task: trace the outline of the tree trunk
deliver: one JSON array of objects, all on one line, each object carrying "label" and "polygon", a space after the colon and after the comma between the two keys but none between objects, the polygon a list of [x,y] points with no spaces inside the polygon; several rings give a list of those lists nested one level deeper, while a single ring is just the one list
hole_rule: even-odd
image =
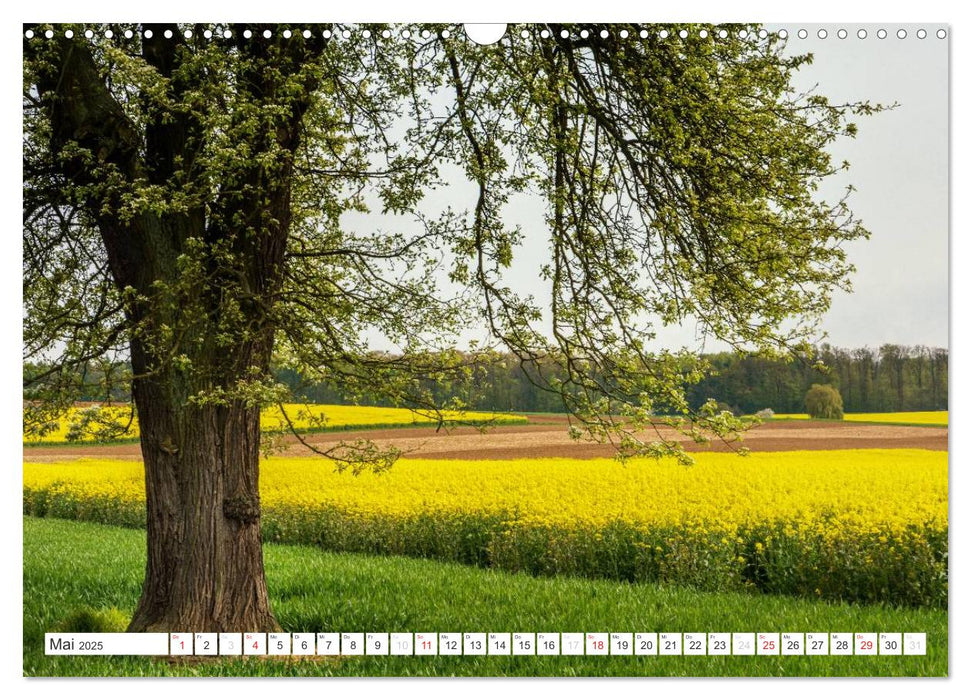
[{"label": "tree trunk", "polygon": [[141,431],[141,445],[145,468],[147,512],[147,563],[142,595],[128,631],[245,632],[280,630],[270,608],[262,558],[259,490],[259,410],[235,401],[226,406],[178,406],[169,401],[159,382],[136,381],[133,390]]},{"label": "tree trunk", "polygon": [[[132,392],[139,419],[146,478],[148,560],[142,596],[130,626],[130,631],[262,631],[279,629],[270,609],[262,560],[258,482],[260,426],[258,408],[246,405],[233,391],[240,382],[267,379],[274,332],[269,316],[279,289],[290,224],[294,156],[300,144],[303,116],[320,81],[304,65],[318,58],[327,41],[240,41],[238,67],[232,91],[237,102],[249,106],[240,126],[229,112],[227,122],[247,147],[211,173],[191,165],[215,131],[227,127],[198,118],[195,92],[206,89],[204,63],[183,40],[177,25],[159,25],[142,44],[144,61],[167,80],[165,100],[148,99],[145,125],[134,123],[105,81],[106,66],[96,59],[87,40],[57,35],[38,75],[37,90],[50,111],[52,159],[65,181],[73,183],[91,221],[99,227],[112,278],[125,299],[134,380]],[[153,207],[135,206],[147,182],[167,195],[206,192],[210,199],[160,214]],[[200,262],[204,270],[190,277],[191,292],[178,287],[187,280],[182,266],[184,255]],[[234,185],[210,192],[211,174],[231,173]],[[220,404],[192,402],[212,389],[230,397]],[[191,360],[186,370],[171,361],[174,355]],[[188,302],[197,302],[194,314],[185,312]]]}]

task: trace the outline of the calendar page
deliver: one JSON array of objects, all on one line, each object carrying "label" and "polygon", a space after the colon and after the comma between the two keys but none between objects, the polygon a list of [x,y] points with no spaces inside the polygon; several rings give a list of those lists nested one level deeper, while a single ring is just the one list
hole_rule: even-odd
[{"label": "calendar page", "polygon": [[106,23],[31,23],[22,25],[23,676],[940,677],[949,675],[949,26],[945,23]]}]

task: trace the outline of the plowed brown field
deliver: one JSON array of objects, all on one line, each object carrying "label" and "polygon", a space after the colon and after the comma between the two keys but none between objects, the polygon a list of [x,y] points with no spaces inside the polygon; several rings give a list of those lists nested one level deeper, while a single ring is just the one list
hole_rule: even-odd
[{"label": "plowed brown field", "polygon": [[[591,458],[613,456],[613,446],[573,441],[567,433],[567,421],[562,416],[531,416],[529,425],[499,426],[482,433],[472,428],[457,428],[447,432],[436,432],[429,428],[401,428],[319,433],[306,436],[305,440],[315,447],[326,449],[339,442],[367,438],[381,445],[393,445],[405,451],[407,457],[431,459],[503,459],[553,457]],[[758,426],[747,433],[743,444],[753,451],[769,451],[892,448],[919,448],[946,451],[948,446],[948,428],[802,421],[777,421]],[[141,457],[139,444],[63,446],[28,447],[24,449],[24,461],[59,461],[82,457],[136,459]],[[660,434],[666,439],[679,439],[690,450],[728,451],[739,446],[716,442],[708,446],[698,446],[673,431],[662,429]],[[290,435],[284,455],[291,456],[311,455],[310,451]]]}]

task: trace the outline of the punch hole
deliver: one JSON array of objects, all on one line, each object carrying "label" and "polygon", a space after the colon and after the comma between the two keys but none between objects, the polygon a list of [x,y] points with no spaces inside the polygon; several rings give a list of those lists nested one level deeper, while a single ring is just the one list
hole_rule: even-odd
[{"label": "punch hole", "polygon": [[465,32],[468,38],[475,43],[481,45],[490,45],[499,41],[505,35],[507,24],[480,24],[466,23],[464,26]]}]

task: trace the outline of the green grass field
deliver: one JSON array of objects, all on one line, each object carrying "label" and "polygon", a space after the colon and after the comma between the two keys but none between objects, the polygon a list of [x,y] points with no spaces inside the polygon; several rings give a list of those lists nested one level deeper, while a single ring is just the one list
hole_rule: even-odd
[{"label": "green grass field", "polygon": [[265,554],[268,582],[276,616],[287,631],[485,631],[755,631],[925,631],[929,649],[926,657],[322,657],[303,659],[168,660],[137,657],[46,657],[43,652],[44,633],[62,627],[66,618],[82,609],[134,611],[144,569],[144,532],[77,522],[26,517],[24,521],[24,674],[31,676],[251,676],[263,675],[286,676],[577,676],[941,676],[947,674],[947,611],[818,603],[786,597],[701,593],[679,588],[574,579],[544,579],[413,559],[328,553],[309,547],[267,545]]}]

